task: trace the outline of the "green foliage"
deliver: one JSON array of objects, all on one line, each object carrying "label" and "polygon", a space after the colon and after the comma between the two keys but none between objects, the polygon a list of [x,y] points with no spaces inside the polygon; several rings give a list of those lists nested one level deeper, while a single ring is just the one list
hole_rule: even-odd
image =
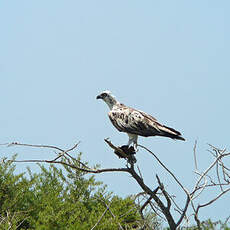
[{"label": "green foliage", "polygon": [[[48,168],[43,165],[39,165],[40,169],[39,173],[34,173],[28,168],[28,175],[22,174],[15,175],[15,165],[10,161],[6,161],[0,165],[0,229],[24,229],[49,230],[70,229],[87,230],[95,226],[94,230],[108,230],[119,229],[119,225],[126,229],[135,229],[142,224],[142,219],[131,197],[123,198],[113,195],[107,191],[105,186],[100,182],[97,182],[93,176],[87,176],[82,172],[74,170],[69,167],[65,166],[65,170],[58,168],[54,165],[50,165]],[[154,215],[150,222],[155,220]],[[76,165],[80,163],[76,161]]]},{"label": "green foliage", "polygon": [[[145,220],[142,219],[134,202],[131,196],[124,198],[119,197],[108,192],[106,186],[95,180],[94,176],[89,176],[82,172],[66,166],[61,169],[52,164],[48,167],[39,164],[40,169],[40,173],[32,173],[29,167],[26,173],[15,174],[15,165],[11,162],[15,161],[15,155],[12,160],[8,161],[4,160],[0,165],[0,230],[11,229],[24,230],[28,229],[33,230],[76,230],[86,230],[90,229],[99,230],[112,230],[121,228],[126,230],[137,229],[155,230],[160,229],[160,224],[153,212],[147,210],[144,214]],[[228,226],[220,222],[214,222],[208,220],[201,223],[201,230],[213,230],[217,229],[226,230],[230,230]],[[79,167],[80,165],[81,156],[80,154],[74,164]],[[186,229],[193,230],[197,229],[197,225]]]},{"label": "green foliage", "polygon": [[[201,230],[230,230],[230,229],[227,225],[226,223],[222,223],[222,221],[218,221],[214,222],[209,219],[208,220],[201,222],[200,227]],[[198,227],[197,226],[193,226],[191,227],[185,228],[183,229],[192,230],[198,230]]]}]

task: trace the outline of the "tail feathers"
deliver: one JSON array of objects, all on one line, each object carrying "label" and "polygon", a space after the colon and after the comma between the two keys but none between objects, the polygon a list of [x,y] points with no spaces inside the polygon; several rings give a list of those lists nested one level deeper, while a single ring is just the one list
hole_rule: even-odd
[{"label": "tail feathers", "polygon": [[161,136],[169,137],[173,139],[176,139],[185,141],[186,140],[182,137],[180,132],[172,128],[166,126],[162,126],[160,129],[162,133]]}]

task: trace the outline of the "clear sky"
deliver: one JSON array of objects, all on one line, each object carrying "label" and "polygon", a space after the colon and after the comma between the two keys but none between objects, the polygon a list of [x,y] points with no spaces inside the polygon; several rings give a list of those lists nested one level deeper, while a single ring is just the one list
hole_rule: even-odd
[{"label": "clear sky", "polygon": [[[229,98],[230,76],[230,2],[209,0],[179,1],[138,1],[134,0],[120,1],[99,0],[95,1],[59,0],[21,1],[0,1],[0,87],[1,109],[0,124],[1,130],[0,143],[16,141],[24,143],[43,144],[50,144],[62,147],[68,147],[81,140],[79,150],[84,153],[83,158],[93,164],[99,163],[103,167],[121,167],[125,165],[125,161],[117,159],[102,139],[110,137],[113,143],[118,145],[125,144],[128,139],[126,135],[118,132],[111,124],[107,116],[108,108],[102,101],[96,101],[96,95],[107,88],[124,104],[140,109],[153,115],[161,122],[182,132],[187,142],[175,141],[164,138],[140,138],[139,142],[155,152],[159,157],[178,177],[189,189],[194,181],[193,147],[195,140],[198,140],[199,167],[205,170],[212,157],[207,151],[207,142],[217,147],[230,149],[229,138],[229,119],[230,107]],[[172,194],[179,194],[171,179],[148,154],[140,150],[137,154],[138,164],[142,171],[146,183],[152,187],[156,187],[155,173],[159,174],[163,182]],[[105,182],[114,193],[123,196],[139,192],[140,188],[128,175],[118,174],[97,175],[97,178]],[[12,153],[19,153],[19,159],[53,158],[53,151],[38,151],[19,148],[6,148],[2,146],[0,152],[3,157]],[[206,218],[223,219],[229,215],[229,206],[223,205],[230,200],[228,195],[213,206],[213,208],[201,211],[202,216]],[[18,171],[25,171],[25,165],[18,165]],[[183,200],[183,195],[177,195]]]}]

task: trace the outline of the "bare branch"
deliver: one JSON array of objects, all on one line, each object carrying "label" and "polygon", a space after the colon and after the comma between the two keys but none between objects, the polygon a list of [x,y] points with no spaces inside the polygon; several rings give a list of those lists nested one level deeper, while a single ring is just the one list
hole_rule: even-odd
[{"label": "bare branch", "polygon": [[128,172],[130,171],[126,168],[113,168],[97,169],[89,169],[81,168],[71,164],[69,164],[65,162],[61,161],[57,161],[41,160],[14,160],[11,162],[26,163],[45,163],[54,164],[52,163],[58,164],[65,165],[77,170],[82,171],[88,173],[92,173],[97,174],[107,172]]},{"label": "bare branch", "polygon": [[138,165],[137,164],[137,168],[141,178],[143,181],[143,177],[142,174]]},{"label": "bare branch", "polygon": [[230,216],[228,216],[225,221],[224,224],[225,226],[230,219]]},{"label": "bare branch", "polygon": [[198,209],[199,211],[199,209],[209,205],[216,201],[223,195],[229,191],[230,191],[230,188],[227,189],[222,192],[217,196],[213,199],[208,202],[201,205],[198,205],[197,211]]},{"label": "bare branch", "polygon": [[[7,145],[10,146],[22,146],[40,148],[47,148],[57,150],[59,155],[51,160],[13,160],[13,162],[29,162],[38,163],[59,164],[86,173],[91,173],[96,174],[110,172],[125,172],[130,174],[136,181],[142,189],[142,193],[137,194],[134,200],[140,203],[140,214],[144,219],[143,210],[149,205],[159,217],[163,218],[165,217],[171,230],[174,230],[179,227],[184,219],[189,224],[189,218],[193,215],[199,229],[201,229],[201,222],[198,216],[200,209],[210,205],[216,201],[226,193],[230,191],[230,169],[225,164],[225,158],[230,155],[230,153],[226,153],[225,150],[218,149],[211,145],[209,145],[212,149],[210,152],[214,158],[213,162],[202,172],[198,172],[198,160],[196,152],[197,145],[197,141],[195,141],[193,151],[195,166],[195,172],[198,176],[197,180],[194,185],[193,189],[189,192],[170,169],[168,169],[164,163],[151,151],[144,146],[137,145],[152,155],[163,168],[175,181],[179,188],[183,190],[186,195],[186,200],[183,209],[179,207],[174,199],[169,195],[157,174],[156,178],[159,186],[154,190],[152,189],[145,183],[139,167],[135,167],[133,159],[134,156],[125,151],[126,149],[114,146],[107,138],[105,141],[114,151],[118,155],[129,160],[125,168],[106,168],[98,169],[94,167],[90,167],[82,162],[78,159],[70,155],[70,152],[77,148],[79,142],[69,149],[65,150],[58,147],[50,145],[39,145],[23,144],[15,142]],[[196,205],[195,202],[196,198],[200,196],[203,191],[210,190],[215,187],[220,188],[221,192],[207,202],[202,204]],[[115,216],[111,210],[109,205],[105,203],[106,209],[95,225],[93,226],[91,230],[96,228],[108,210],[115,219]],[[171,205],[180,215],[178,220],[176,223],[171,212]],[[189,206],[193,211],[191,216],[187,214]],[[119,222],[119,228],[122,229],[122,227]],[[160,188],[161,192],[158,192]]]},{"label": "bare branch", "polygon": [[189,204],[191,200],[190,194],[187,194],[187,198],[185,203],[183,211],[179,219],[176,224],[177,228],[179,226],[186,215],[187,210],[189,206]]},{"label": "bare branch", "polygon": [[[151,195],[147,200],[142,206],[140,210],[140,211],[143,217],[143,211],[153,198]],[[158,187],[152,192],[155,194],[156,194],[160,187]]]},{"label": "bare branch", "polygon": [[171,206],[171,201],[167,193],[164,188],[164,186],[161,182],[157,174],[156,173],[156,177],[160,188],[163,194],[167,201],[167,209],[169,210]]},{"label": "bare branch", "polygon": [[150,206],[156,215],[160,218],[165,221],[167,221],[167,219],[162,215],[162,211],[160,209],[157,205],[158,204],[155,204],[151,202],[150,201]]},{"label": "bare branch", "polygon": [[137,145],[140,147],[144,149],[155,157],[155,158],[164,169],[170,174],[182,189],[183,189],[186,194],[188,194],[187,188],[186,190],[184,187],[172,172],[165,166],[155,154],[144,146],[140,145]]},{"label": "bare branch", "polygon": [[108,211],[111,204],[110,202],[109,206],[107,206],[105,210],[101,216],[98,220],[96,224],[91,228],[91,230],[95,229],[102,219],[106,213]]},{"label": "bare branch", "polygon": [[194,155],[195,169],[197,172],[198,168],[196,155],[197,141],[196,139],[193,150]]},{"label": "bare branch", "polygon": [[223,189],[221,183],[219,172],[219,165],[217,162],[216,167],[216,174],[218,179],[218,183],[219,181],[221,191],[223,191]]},{"label": "bare branch", "polygon": [[[113,218],[117,218],[116,217],[113,213],[110,208],[111,204],[111,201],[108,206],[107,203],[102,199],[100,199],[106,207],[110,213],[113,217]],[[120,223],[118,221],[119,228],[122,230],[124,230]]]},{"label": "bare branch", "polygon": [[64,150],[58,147],[50,145],[46,145],[30,144],[25,144],[17,142],[13,142],[9,144],[8,143],[8,147],[15,146],[22,146],[29,147],[42,148],[46,148],[53,149],[57,150],[61,152],[65,152]]},{"label": "bare branch", "polygon": [[194,187],[193,192],[190,194],[194,194],[195,193],[197,188],[198,188],[198,186],[201,181],[213,167],[217,164],[220,159],[226,156],[229,156],[230,154],[230,153],[225,153],[227,154],[223,154],[217,157],[214,161],[202,174],[199,179],[196,183]]},{"label": "bare branch", "polygon": [[166,207],[165,207],[163,203],[155,193],[145,184],[141,178],[135,171],[133,167],[131,167],[130,169],[129,167],[129,172],[141,187],[145,192],[151,196],[160,208],[162,212],[166,218],[170,227],[171,230],[176,229],[176,225],[172,216],[169,209]]}]

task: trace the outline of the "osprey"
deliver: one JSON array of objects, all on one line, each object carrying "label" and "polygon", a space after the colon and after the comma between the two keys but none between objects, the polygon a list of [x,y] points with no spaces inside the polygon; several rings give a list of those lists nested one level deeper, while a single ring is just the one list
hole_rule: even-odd
[{"label": "osprey", "polygon": [[133,144],[134,148],[137,149],[137,143],[138,135],[146,137],[151,136],[162,136],[185,141],[180,132],[174,129],[161,124],[155,118],[148,114],[142,111],[134,109],[124,105],[117,101],[115,97],[111,93],[110,91],[104,91],[95,98],[97,99],[101,99],[108,105],[110,110],[108,115],[112,123],[120,132],[124,132],[128,134],[129,138],[128,147]]}]

